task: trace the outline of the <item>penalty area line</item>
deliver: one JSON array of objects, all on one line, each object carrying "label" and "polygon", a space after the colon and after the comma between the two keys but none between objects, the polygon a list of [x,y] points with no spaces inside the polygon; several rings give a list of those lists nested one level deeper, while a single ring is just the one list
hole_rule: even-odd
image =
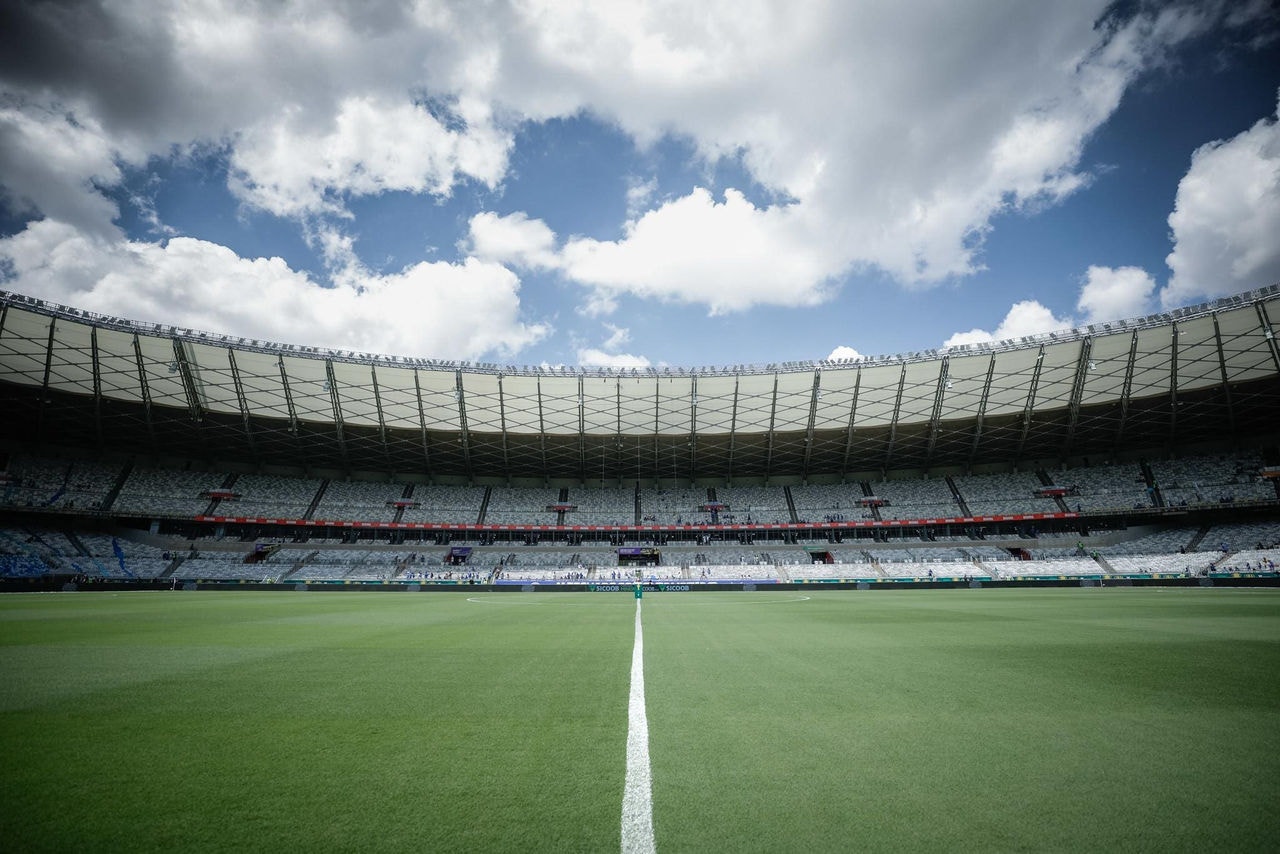
[{"label": "penalty area line", "polygon": [[652,819],[651,780],[647,715],[645,705],[643,662],[643,638],[641,616],[641,600],[636,600],[635,630],[628,711],[627,757],[621,820],[621,851],[625,854],[653,854],[655,847]]}]

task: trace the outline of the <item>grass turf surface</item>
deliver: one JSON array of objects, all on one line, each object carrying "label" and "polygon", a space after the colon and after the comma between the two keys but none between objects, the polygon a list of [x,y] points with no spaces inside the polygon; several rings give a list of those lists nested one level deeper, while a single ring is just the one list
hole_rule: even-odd
[{"label": "grass turf surface", "polygon": [[[1042,589],[650,594],[643,600],[656,845],[660,851],[993,850],[1275,850],[1280,831],[1280,591]],[[9,850],[215,850],[220,849],[617,851],[635,601],[623,594],[451,594],[180,592],[27,595],[0,598],[0,743],[4,758],[0,842]]]}]

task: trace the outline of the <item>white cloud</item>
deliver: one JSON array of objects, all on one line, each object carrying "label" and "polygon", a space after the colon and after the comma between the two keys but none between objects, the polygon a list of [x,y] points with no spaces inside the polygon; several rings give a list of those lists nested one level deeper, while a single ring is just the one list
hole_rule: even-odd
[{"label": "white cloud", "polygon": [[826,357],[828,361],[847,360],[858,360],[863,358],[863,354],[853,348],[846,345],[839,345],[831,351],[831,353]]},{"label": "white cloud", "polygon": [[609,333],[605,341],[598,347],[581,346],[577,350],[577,363],[584,366],[620,368],[632,368],[649,367],[651,363],[649,359],[641,355],[617,352],[630,341],[630,329],[607,323],[602,324]]},{"label": "white cloud", "polygon": [[554,268],[560,265],[556,250],[556,235],[542,220],[529,218],[523,211],[504,216],[491,212],[482,212],[473,216],[469,223],[469,240],[466,248],[477,258],[528,269]]},{"label": "white cloud", "polygon": [[716,315],[763,304],[792,306],[815,305],[827,297],[829,279],[839,271],[839,264],[827,263],[817,246],[800,253],[794,248],[808,240],[806,225],[792,207],[756,208],[737,190],[726,190],[724,202],[716,202],[708,191],[699,187],[689,195],[666,204],[627,224],[625,238],[615,242],[576,237],[568,241],[561,253],[564,275],[599,292],[598,303],[611,310],[616,296],[623,293],[666,301],[704,304]]},{"label": "white cloud", "polygon": [[628,328],[620,327],[607,323],[603,324],[610,334],[602,346],[606,351],[615,351],[619,349],[630,341],[630,331]]},{"label": "white cloud", "polygon": [[393,190],[446,196],[462,175],[494,187],[504,174],[511,138],[483,121],[459,131],[448,128],[422,106],[403,100],[355,95],[340,102],[329,127],[311,128],[287,110],[280,116],[241,131],[231,152],[232,188],[246,202],[283,217],[324,211],[343,212],[343,195],[366,196]]},{"label": "white cloud", "polygon": [[[630,9],[627,13],[543,4],[525,8],[538,35],[534,58],[519,57],[567,84],[557,93],[577,92],[587,106],[616,121],[643,143],[671,130],[689,136],[705,157],[738,156],[758,181],[788,201],[772,207],[714,206],[698,190],[644,214],[631,196],[625,236],[616,241],[575,241],[566,248],[566,276],[591,287],[589,311],[607,313],[621,294],[706,305],[714,313],[772,304],[812,305],[830,296],[829,277],[853,269],[879,267],[904,284],[926,285],[980,270],[982,243],[996,216],[1014,209],[1030,212],[1074,194],[1091,180],[1079,163],[1084,146],[1142,72],[1164,61],[1170,48],[1222,21],[1228,4],[1173,5],[1095,28],[1106,3],[1021,9],[940,4],[925,14],[904,17],[896,4],[835,5],[801,17],[769,4],[719,6],[697,13],[667,5]],[[500,74],[507,95],[531,111],[562,109]],[[767,251],[752,253],[763,232]],[[1006,33],[993,43],[990,31]]]},{"label": "white cloud", "polygon": [[651,363],[646,357],[627,353],[612,353],[596,348],[582,348],[577,351],[577,360],[579,365],[593,367],[630,368],[649,367]]},{"label": "white cloud", "polygon": [[63,110],[30,104],[0,106],[0,198],[7,196],[8,205],[19,212],[31,210],[72,223],[97,235],[114,232],[113,221],[119,212],[115,204],[105,197],[97,188],[116,185],[121,179],[116,147],[94,119],[77,120]]},{"label": "white cloud", "polygon": [[[1063,198],[1088,179],[1077,167],[1082,146],[1142,71],[1161,61],[1168,49],[1211,26],[1251,27],[1268,14],[1265,4],[1191,3],[1141,10],[1122,24],[1095,25],[1109,1],[1023,5],[931,3],[907,13],[896,0],[810,6],[801,15],[784,2],[573,4],[378,3],[353,6],[303,0],[284,8],[203,0],[176,7],[125,1],[72,14],[40,4],[19,4],[12,37],[26,39],[25,66],[0,66],[4,89],[27,104],[59,105],[84,128],[112,128],[107,142],[116,156],[161,155],[196,142],[225,145],[232,162],[233,188],[245,201],[287,216],[342,209],[343,197],[397,190],[446,196],[462,177],[494,187],[506,174],[513,129],[520,122],[592,112],[647,144],[669,133],[684,136],[706,157],[740,156],[757,181],[804,207],[809,221],[832,223],[820,241],[797,241],[789,249],[818,255],[810,266],[826,270],[833,255],[844,265],[878,265],[906,282],[927,282],[971,272],[992,217],[1014,206]],[[86,166],[49,179],[80,189],[98,167]]]},{"label": "white cloud", "polygon": [[1194,151],[1190,168],[1180,182],[1173,212],[1168,216],[1175,247],[1166,260],[1172,274],[1167,286],[1161,292],[1161,302],[1168,307],[1280,282],[1280,152],[1280,125],[1274,117],[1264,119],[1230,140],[1211,142]]},{"label": "white cloud", "polygon": [[1142,268],[1131,266],[1115,268],[1093,265],[1088,268],[1082,286],[1076,309],[1084,313],[1083,323],[1090,324],[1142,316],[1150,313],[1156,286],[1154,279]]},{"label": "white cloud", "polygon": [[1082,278],[1076,308],[1084,314],[1079,318],[1053,315],[1052,310],[1035,300],[1024,300],[1013,304],[999,325],[990,331],[979,328],[953,334],[944,342],[943,347],[1008,340],[1097,323],[1143,316],[1150,313],[1156,286],[1154,279],[1142,268],[1130,266],[1114,268],[1092,264]]},{"label": "white cloud", "polygon": [[[803,14],[779,0],[607,4],[446,2],[349,4],[302,0],[285,6],[203,0],[177,5],[121,0],[110,5],[18,3],[0,40],[0,182],[11,201],[96,235],[110,234],[116,206],[94,188],[118,184],[120,166],[200,147],[226,153],[232,191],[246,204],[306,222],[350,215],[350,199],[396,191],[446,198],[467,180],[495,189],[507,178],[515,129],[523,122],[584,114],[612,123],[645,146],[668,135],[688,140],[706,161],[735,157],[779,204],[755,205],[733,190],[720,202],[696,189],[653,209],[648,183],[632,185],[625,234],[617,240],[570,239],[562,253],[564,275],[588,288],[581,311],[608,314],[624,294],[730,312],[761,305],[814,305],[830,297],[833,277],[851,269],[880,268],[904,284],[926,285],[980,270],[982,241],[999,215],[1057,202],[1089,183],[1080,152],[1136,79],[1180,43],[1212,26],[1255,27],[1269,12],[1266,3],[1203,2],[1139,7],[1133,17],[1096,26],[1111,0],[1053,4],[927,3],[908,11],[896,0],[807,6]],[[534,231],[551,212],[531,210],[524,220],[472,221],[471,248],[493,260],[452,265],[498,275],[496,260],[537,269],[553,266],[554,246]],[[1206,286],[1198,263],[1216,252],[1202,216],[1219,197],[1190,183],[1180,196],[1173,282],[1164,297]],[[1267,275],[1273,259],[1253,237],[1231,268],[1241,279]],[[409,289],[400,279],[372,277],[373,288]],[[436,282],[446,268],[428,264],[420,274]],[[139,253],[138,244],[121,244],[112,257]],[[1206,154],[1203,172],[1220,159]]]},{"label": "white cloud", "polygon": [[1024,300],[1014,304],[999,325],[992,332],[976,328],[969,331],[953,334],[943,343],[944,348],[969,344],[986,343],[1029,336],[1070,328],[1075,324],[1070,318],[1059,318],[1053,315],[1051,310],[1035,300]]},{"label": "white cloud", "polygon": [[648,208],[652,199],[658,188],[657,178],[651,178],[643,181],[634,177],[629,181],[626,193],[627,211],[628,220],[638,219]]},{"label": "white cloud", "polygon": [[95,239],[62,222],[43,220],[0,242],[0,259],[10,272],[3,285],[8,289],[101,313],[265,340],[378,353],[469,359],[490,355],[509,357],[548,334],[549,327],[520,320],[519,279],[503,266],[470,258],[458,264],[423,262],[390,275],[373,275],[354,265],[336,272],[333,287],[322,287],[278,258],[243,259],[225,247],[192,238],[174,238],[163,244]]}]

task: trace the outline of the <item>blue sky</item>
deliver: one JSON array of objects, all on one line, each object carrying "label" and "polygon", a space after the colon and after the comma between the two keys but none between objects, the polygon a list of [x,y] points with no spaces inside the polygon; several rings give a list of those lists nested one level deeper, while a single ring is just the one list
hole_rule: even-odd
[{"label": "blue sky", "polygon": [[259,339],[381,353],[526,365],[728,365],[879,355],[1024,335],[1163,310],[1280,282],[1280,20],[1273,2],[1121,3],[930,2],[788,3],[367,3],[20,3],[0,24],[0,287],[103,313]]}]

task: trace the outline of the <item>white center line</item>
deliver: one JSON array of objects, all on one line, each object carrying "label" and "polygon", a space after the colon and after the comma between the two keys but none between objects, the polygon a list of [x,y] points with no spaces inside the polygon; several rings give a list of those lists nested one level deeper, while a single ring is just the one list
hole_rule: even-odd
[{"label": "white center line", "polygon": [[626,772],[621,819],[621,849],[624,854],[651,854],[656,851],[652,821],[651,778],[648,738],[648,728],[645,700],[643,664],[643,639],[641,617],[641,602],[637,599],[629,705]]}]

